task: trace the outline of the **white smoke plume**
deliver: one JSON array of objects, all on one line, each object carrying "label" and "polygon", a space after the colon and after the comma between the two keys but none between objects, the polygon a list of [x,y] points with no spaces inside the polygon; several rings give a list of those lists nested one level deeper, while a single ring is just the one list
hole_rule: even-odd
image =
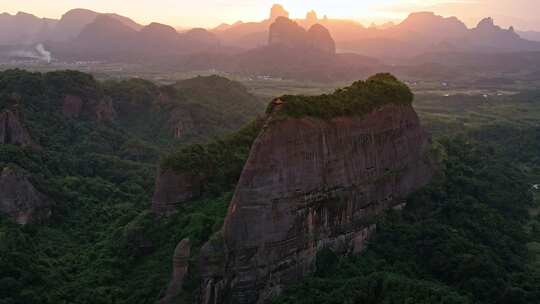
[{"label": "white smoke plume", "polygon": [[48,63],[50,63],[52,59],[51,52],[47,51],[44,47],[43,44],[39,43],[36,47],[37,52],[39,53],[42,59]]},{"label": "white smoke plume", "polygon": [[41,42],[40,44],[36,45],[35,49],[33,50],[16,50],[11,52],[11,56],[18,57],[28,58],[40,60],[49,63],[52,61],[52,56],[51,52],[47,51]]}]

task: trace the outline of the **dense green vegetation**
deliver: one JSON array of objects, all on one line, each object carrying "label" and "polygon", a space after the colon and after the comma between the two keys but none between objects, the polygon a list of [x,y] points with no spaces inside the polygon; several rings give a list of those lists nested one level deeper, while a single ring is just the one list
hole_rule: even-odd
[{"label": "dense green vegetation", "polygon": [[[167,218],[157,218],[148,210],[160,151],[170,151],[171,134],[163,127],[176,107],[156,105],[156,98],[167,96],[182,105],[181,114],[197,112],[204,123],[203,132],[188,138],[185,142],[199,142],[233,129],[241,122],[219,127],[220,122],[253,118],[252,109],[234,103],[233,96],[245,96],[242,87],[218,77],[200,78],[163,87],[138,79],[102,83],[85,74],[74,72],[34,73],[12,70],[0,74],[0,110],[16,107],[20,110],[32,136],[43,148],[36,150],[0,144],[0,168],[13,163],[31,173],[33,184],[54,201],[52,216],[47,222],[21,227],[0,216],[0,304],[67,303],[155,303],[170,278],[172,253],[179,240],[189,236],[194,246],[193,264],[200,247],[222,224],[234,187],[253,141],[261,128],[262,120],[256,120],[238,132],[203,144],[182,146],[160,161],[163,166],[179,170],[189,170],[207,177],[203,198],[181,208],[177,214]],[[378,225],[378,232],[363,256],[339,257],[327,250],[319,252],[316,274],[287,290],[277,303],[538,303],[540,298],[540,193],[531,191],[530,183],[540,184],[540,148],[539,109],[530,99],[534,94],[524,94],[486,103],[483,97],[460,96],[449,98],[422,96],[418,108],[424,123],[435,135],[443,160],[441,173],[429,187],[412,196],[404,212],[390,211]],[[390,75],[379,75],[324,97],[283,97],[285,114],[297,117],[308,115],[326,118],[342,115],[360,115],[382,105],[379,101],[410,105],[412,96],[407,88]],[[64,94],[78,95],[88,102],[110,97],[118,118],[113,121],[97,121],[90,110],[78,118],[66,119],[60,113]],[[192,273],[186,289],[192,292],[196,287],[196,273]],[[233,107],[231,116],[217,117]],[[219,96],[226,96],[226,102],[217,102]]]},{"label": "dense green vegetation", "polygon": [[[326,94],[315,96],[291,95],[286,95],[279,98],[284,102],[279,114],[295,117],[302,117],[306,116],[323,118],[327,119],[332,117],[356,115],[360,116],[371,112],[376,109],[388,104],[405,105],[410,105],[413,100],[413,95],[408,86],[401,82],[391,74],[378,74],[369,78],[365,81],[360,81],[354,82],[351,86],[337,90],[332,94]],[[268,112],[272,111],[272,106],[266,111]]]},{"label": "dense green vegetation", "polygon": [[323,263],[316,275],[288,291],[277,303],[537,303],[540,296],[540,270],[529,267],[529,257],[526,245],[531,236],[523,227],[528,219],[528,210],[534,203],[527,177],[505,152],[465,137],[439,140],[444,148],[444,173],[429,187],[412,196],[408,201],[408,206],[402,213],[390,212],[378,226],[377,234],[370,243],[369,249],[361,256],[340,258],[334,257],[332,262]]},{"label": "dense green vegetation", "polygon": [[377,235],[371,240],[366,252],[358,257],[337,257],[329,253],[324,254],[315,275],[288,290],[276,303],[540,303],[540,297],[540,196],[538,191],[531,188],[531,184],[540,184],[540,131],[538,127],[540,108],[533,94],[526,92],[515,96],[485,97],[481,95],[458,95],[447,97],[432,94],[417,96],[415,104],[424,124],[434,135],[443,152],[444,171],[430,186],[409,198],[407,208],[402,212],[390,212],[378,226]]},{"label": "dense green vegetation", "polygon": [[[181,238],[188,237],[199,248],[221,225],[226,211],[234,178],[246,157],[253,137],[248,129],[236,135],[230,135],[235,150],[228,154],[233,160],[222,157],[221,161],[234,168],[224,172],[229,186],[216,187],[202,199],[168,219],[158,218],[148,211],[154,184],[154,176],[161,153],[176,146],[217,136],[253,118],[260,107],[240,85],[218,77],[199,78],[167,87],[159,87],[147,81],[136,79],[103,83],[95,81],[90,75],[69,71],[44,74],[13,70],[0,73],[0,112],[6,109],[16,109],[35,142],[41,146],[38,150],[10,145],[0,145],[0,168],[14,164],[30,173],[34,186],[54,202],[51,218],[45,222],[21,227],[0,215],[0,304],[61,303],[154,303],[170,278],[172,252]],[[195,118],[200,124],[194,136],[175,141],[167,125],[170,111],[206,116],[207,120]],[[67,94],[79,96],[85,104],[79,117],[67,118],[62,114],[63,97]],[[106,98],[111,101],[116,115],[113,120],[99,120],[93,114],[94,101]],[[230,85],[236,90],[222,98],[214,92],[206,94],[200,87],[210,91],[212,87],[225,92]],[[216,107],[221,103],[237,102],[237,112],[224,113],[226,106]],[[165,95],[170,104],[160,104]]]},{"label": "dense green vegetation", "polygon": [[204,145],[200,144],[196,144],[185,147],[163,158],[161,162],[162,168],[170,168],[178,172],[188,172],[195,176],[201,177],[205,185],[204,187],[206,192],[218,193],[229,190],[234,188],[239,178],[244,165],[248,158],[251,146],[262,128],[264,121],[263,119],[256,119],[235,133],[213,141]]},{"label": "dense green vegetation", "polygon": [[[143,147],[142,151],[149,151],[151,145],[166,149],[179,144],[202,142],[212,136],[219,136],[235,131],[264,110],[264,105],[240,84],[218,76],[202,77],[181,81],[169,86],[158,86],[148,81],[137,79],[101,82],[97,81],[90,75],[73,71],[61,71],[42,74],[16,70],[9,70],[0,73],[0,109],[17,108],[23,112],[25,121],[37,142],[45,146],[59,148],[76,145],[86,140],[87,150],[101,149],[134,151],[133,146]],[[81,113],[72,119],[65,119],[62,112],[65,95],[78,96],[83,103]],[[105,146],[103,142],[94,142],[97,138],[90,138],[97,133],[109,133],[102,136],[131,138],[129,142],[117,140],[114,146]],[[110,102],[113,120],[98,119],[95,108]],[[177,126],[181,126],[181,138],[175,136]],[[102,124],[93,124],[97,120],[101,120]]]}]

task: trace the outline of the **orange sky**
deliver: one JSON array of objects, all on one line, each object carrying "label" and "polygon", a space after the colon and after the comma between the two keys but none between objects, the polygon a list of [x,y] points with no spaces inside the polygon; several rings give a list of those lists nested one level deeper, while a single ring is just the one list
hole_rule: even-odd
[{"label": "orange sky", "polygon": [[[0,0],[0,10],[12,13],[23,11],[42,16],[58,18],[66,11],[72,8],[82,7],[102,12],[116,12],[129,17],[144,24],[154,21],[165,23],[176,26],[196,26],[211,27],[226,22],[260,20],[266,17],[271,6],[276,0],[107,0]],[[284,5],[291,13],[292,17],[303,17],[308,10],[315,9],[321,16],[325,14],[333,18],[345,18],[354,19],[367,24],[374,20],[379,22],[390,19],[402,19],[410,12],[422,10],[429,10],[446,16],[455,15],[471,26],[477,23],[481,17],[493,16],[498,24],[505,26],[514,25],[520,29],[533,29],[540,30],[540,0],[309,0],[283,0],[278,2]]]}]

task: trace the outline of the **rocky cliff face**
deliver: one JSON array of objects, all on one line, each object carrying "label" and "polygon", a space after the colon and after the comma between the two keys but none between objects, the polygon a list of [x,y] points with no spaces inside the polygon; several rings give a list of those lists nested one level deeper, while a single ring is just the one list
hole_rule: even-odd
[{"label": "rocky cliff face", "polygon": [[14,145],[32,147],[36,147],[36,145],[31,138],[29,133],[23,125],[20,120],[18,115],[14,112],[10,110],[5,110],[0,113],[0,144],[10,144]]},{"label": "rocky cliff face", "polygon": [[282,17],[288,18],[289,16],[289,12],[285,10],[285,9],[282,5],[276,4],[274,4],[271,9],[270,13],[270,17],[269,17],[271,21],[275,21],[277,18]]},{"label": "rocky cliff face", "polygon": [[330,32],[323,26],[319,24],[313,24],[308,31],[309,39],[312,47],[325,53],[334,54],[336,53],[336,47],[335,42],[331,36]]},{"label": "rocky cliff face", "polygon": [[49,209],[50,204],[47,198],[34,187],[30,181],[28,174],[21,169],[11,166],[7,166],[2,169],[0,176],[0,213],[7,216],[17,223],[23,225],[35,220],[48,216],[50,212]]},{"label": "rocky cliff face", "polygon": [[189,173],[183,172],[176,172],[171,169],[166,169],[160,168],[158,171],[155,185],[155,189],[152,201],[152,209],[155,213],[167,215],[175,212],[177,206],[200,196],[202,184],[200,178]]},{"label": "rocky cliff face", "polygon": [[269,33],[269,45],[281,45],[289,48],[322,51],[323,53],[336,54],[335,43],[328,30],[323,26],[319,24],[312,25],[308,31],[307,31],[295,22],[285,17],[278,17],[274,23],[270,26]]},{"label": "rocky cliff face", "polygon": [[[279,293],[284,286],[297,281],[313,270],[317,252],[324,247],[341,254],[360,252],[369,236],[375,231],[375,220],[385,209],[402,207],[406,196],[428,183],[433,175],[429,158],[430,138],[420,125],[418,117],[410,104],[388,102],[372,108],[364,115],[340,115],[325,119],[312,116],[288,116],[279,114],[288,101],[276,100],[263,130],[255,141],[232,200],[222,231],[203,247],[201,259],[201,303],[262,303]],[[373,85],[387,85],[378,82]]]},{"label": "rocky cliff face", "polygon": [[183,239],[177,246],[174,253],[173,258],[173,272],[171,281],[165,293],[165,296],[160,300],[159,304],[164,304],[173,303],[174,299],[180,294],[185,277],[187,275],[189,268],[189,260],[191,252],[191,243],[189,239]]}]

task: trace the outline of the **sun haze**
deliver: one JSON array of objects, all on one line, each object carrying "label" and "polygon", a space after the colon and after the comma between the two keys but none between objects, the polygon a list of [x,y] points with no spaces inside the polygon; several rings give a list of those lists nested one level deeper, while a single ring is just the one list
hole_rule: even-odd
[{"label": "sun haze", "polygon": [[308,10],[314,9],[321,15],[326,15],[333,18],[343,18],[354,19],[365,23],[404,19],[410,12],[422,10],[430,10],[442,15],[454,15],[465,21],[469,25],[474,25],[478,20],[487,15],[495,17],[500,25],[506,26],[513,25],[522,29],[540,29],[540,18],[536,17],[537,0],[380,0],[320,0],[316,1],[298,0],[202,0],[198,1],[176,0],[143,0],[133,1],[119,0],[115,1],[103,0],[57,0],[53,1],[33,0],[18,1],[6,0],[0,0],[0,10],[10,13],[22,11],[34,14],[41,17],[58,18],[69,9],[78,8],[85,8],[103,12],[114,12],[128,16],[137,21],[146,24],[154,21],[178,26],[195,27],[212,27],[224,22],[230,23],[240,20],[247,21],[260,20],[266,17],[268,9],[274,2],[278,2],[285,6],[291,13],[292,17],[303,17]]}]

